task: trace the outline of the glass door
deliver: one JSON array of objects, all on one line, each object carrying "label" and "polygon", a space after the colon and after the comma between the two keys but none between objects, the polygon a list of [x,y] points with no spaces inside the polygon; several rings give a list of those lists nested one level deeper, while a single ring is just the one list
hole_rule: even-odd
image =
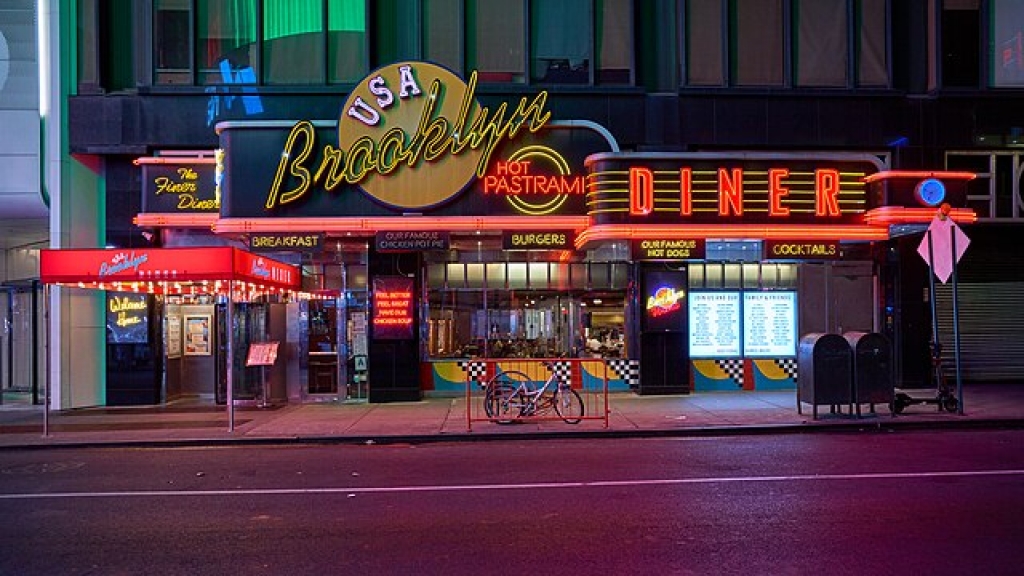
[{"label": "glass door", "polygon": [[45,373],[45,329],[42,287],[36,280],[22,283],[0,286],[0,397],[3,403],[30,403],[37,404],[41,402],[42,384]]}]

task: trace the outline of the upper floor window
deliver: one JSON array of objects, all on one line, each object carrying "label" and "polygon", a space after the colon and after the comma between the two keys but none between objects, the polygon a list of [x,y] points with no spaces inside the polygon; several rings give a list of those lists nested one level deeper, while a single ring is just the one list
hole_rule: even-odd
[{"label": "upper floor window", "polygon": [[990,85],[994,87],[1011,87],[1020,88],[1024,87],[1024,0],[992,0],[990,20],[990,46],[989,50],[990,74]]},{"label": "upper floor window", "polygon": [[[427,59],[446,66],[462,76],[477,69],[481,82],[536,84],[632,84],[634,76],[633,53],[633,0],[396,0],[374,3],[363,0],[154,0],[154,83],[159,85],[266,84],[298,85],[349,83],[362,79],[371,67],[369,46],[373,43],[377,59]],[[377,22],[373,39],[367,34],[370,21]]]},{"label": "upper floor window", "polygon": [[355,82],[368,72],[366,0],[154,0],[154,83],[159,84],[314,84]]},{"label": "upper floor window", "polygon": [[999,88],[1024,88],[1024,0],[943,0],[928,5],[929,35],[929,48],[928,89],[957,88],[978,89],[984,86]]},{"label": "upper floor window", "polygon": [[685,86],[728,87],[796,87],[819,88],[883,87],[890,85],[887,42],[888,8],[887,0],[679,0],[681,19],[682,78]]},{"label": "upper floor window", "polygon": [[[632,0],[514,0],[499,2],[491,0],[466,0],[464,13],[465,49],[464,67],[452,66],[462,74],[475,69],[481,82],[548,84],[631,84],[633,80]],[[429,9],[426,23],[425,54],[429,59],[435,52],[447,58],[449,65],[461,63],[454,56],[452,47],[441,35],[433,33],[446,18],[439,9],[447,6],[449,17],[457,17],[460,2],[456,0],[425,0]]]}]

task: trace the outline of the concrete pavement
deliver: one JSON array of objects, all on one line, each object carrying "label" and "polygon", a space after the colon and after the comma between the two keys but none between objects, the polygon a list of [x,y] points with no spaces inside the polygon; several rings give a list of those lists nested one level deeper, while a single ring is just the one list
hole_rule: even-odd
[{"label": "concrete pavement", "polygon": [[[967,427],[1014,427],[1024,425],[1024,383],[964,384],[964,415],[940,411],[935,404],[912,405],[894,417],[886,405],[878,405],[874,414],[863,404],[860,417],[843,408],[843,413],[832,414],[827,406],[819,406],[817,420],[812,418],[810,405],[802,404],[803,415],[797,412],[796,391],[728,392],[665,396],[639,396],[629,392],[609,394],[607,427],[603,418],[603,404],[588,403],[587,414],[595,419],[573,425],[554,419],[502,425],[484,420],[479,395],[471,399],[473,422],[467,418],[466,397],[429,397],[419,402],[379,404],[345,403],[294,404],[277,407],[236,407],[234,429],[229,431],[227,408],[195,400],[184,400],[161,406],[76,409],[49,413],[47,432],[44,436],[42,407],[7,401],[0,408],[0,449],[84,446],[198,445],[244,443],[346,442],[361,443],[456,441],[514,438],[703,435],[785,433],[831,430]],[[911,391],[915,397],[934,397],[934,391]]]}]

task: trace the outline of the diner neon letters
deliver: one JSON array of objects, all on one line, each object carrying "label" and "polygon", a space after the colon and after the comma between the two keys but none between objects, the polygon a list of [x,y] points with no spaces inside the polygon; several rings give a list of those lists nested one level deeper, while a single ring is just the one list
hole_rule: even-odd
[{"label": "diner neon letters", "polygon": [[[485,106],[472,118],[470,113],[475,102],[476,72],[472,72],[463,92],[456,118],[452,121],[438,113],[440,99],[453,89],[434,79],[425,93],[418,85],[412,66],[401,66],[398,98],[404,100],[423,99],[417,126],[411,134],[400,126],[393,127],[377,137],[363,136],[356,140],[345,151],[330,145],[324,146],[319,166],[311,166],[316,138],[314,126],[309,120],[296,123],[288,136],[265,206],[269,209],[296,201],[307,194],[311,186],[316,184],[331,192],[344,183],[357,184],[373,173],[385,176],[404,166],[411,169],[440,160],[447,155],[458,156],[470,150],[481,152],[475,171],[479,178],[484,176],[495,148],[501,141],[514,139],[523,127],[533,134],[545,125],[552,113],[545,110],[547,92],[540,92],[530,101],[524,96],[510,114],[507,103],[501,104],[492,112]],[[377,97],[373,103],[358,97],[343,114],[370,128],[388,124],[382,121],[382,114],[395,103],[395,96],[382,76],[376,76],[367,80],[367,89]],[[291,185],[285,183],[286,176],[295,180]]]},{"label": "diner neon letters", "polygon": [[[744,168],[719,167],[716,172],[717,207],[716,212],[720,217],[743,216],[745,208],[751,202],[764,202],[760,199],[752,200],[747,197],[754,193],[767,194],[767,214],[772,217],[788,217],[794,202],[790,197],[790,169],[772,168],[767,171],[767,182],[751,177],[748,182],[748,174]],[[837,169],[823,168],[813,171],[814,215],[822,217],[841,217],[841,210],[839,205],[840,175]],[[645,216],[655,211],[655,172],[648,167],[631,167],[628,174],[629,198],[629,213],[634,216]],[[679,168],[678,215],[691,216],[694,209],[694,170],[690,167]]]}]

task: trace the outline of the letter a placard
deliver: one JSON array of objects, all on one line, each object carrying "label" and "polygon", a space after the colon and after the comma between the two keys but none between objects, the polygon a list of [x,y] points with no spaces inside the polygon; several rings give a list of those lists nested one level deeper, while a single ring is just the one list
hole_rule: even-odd
[{"label": "letter a placard", "polygon": [[[926,263],[930,264],[935,275],[942,283],[946,283],[952,274],[953,268],[960,260],[968,247],[970,240],[951,218],[943,218],[936,216],[932,221],[917,250]],[[955,234],[955,254],[953,253],[954,243]]]}]

